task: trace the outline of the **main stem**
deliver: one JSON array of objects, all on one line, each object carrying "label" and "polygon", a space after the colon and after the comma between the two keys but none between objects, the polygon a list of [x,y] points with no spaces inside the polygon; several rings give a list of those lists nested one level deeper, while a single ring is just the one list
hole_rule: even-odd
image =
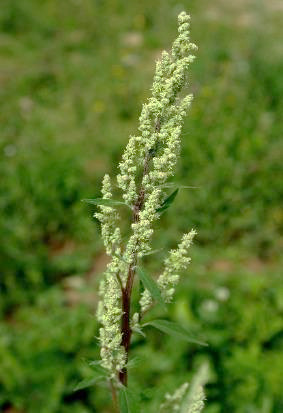
[{"label": "main stem", "polygon": [[115,413],[119,413],[118,407],[118,403],[116,391],[115,386],[114,386],[112,381],[110,381],[110,386],[112,397],[114,411]]},{"label": "main stem", "polygon": [[[126,285],[122,290],[122,309],[123,313],[122,318],[122,324],[121,328],[122,336],[122,346],[124,346],[126,355],[126,362],[128,361],[128,357],[131,339],[132,331],[130,325],[130,318],[131,296],[134,279],[136,271],[137,259],[137,254],[135,251],[134,255],[133,262],[129,265],[128,274]],[[145,190],[142,184],[141,186],[137,200],[134,205],[133,210],[133,223],[137,223],[139,220],[139,216],[142,209],[144,205],[145,194]],[[125,386],[127,386],[128,380],[128,374],[127,367],[124,367],[119,373],[119,379],[121,383]],[[144,162],[144,166],[143,170],[142,179],[148,174],[149,168],[149,163],[152,156],[148,151],[145,157]],[[155,132],[160,132],[160,122],[161,121],[157,120],[155,126]]]}]

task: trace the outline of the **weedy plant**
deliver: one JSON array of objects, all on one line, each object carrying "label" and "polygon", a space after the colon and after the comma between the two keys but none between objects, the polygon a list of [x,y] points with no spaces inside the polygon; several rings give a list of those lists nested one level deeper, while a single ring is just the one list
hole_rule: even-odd
[{"label": "weedy plant", "polygon": [[[128,368],[131,340],[133,332],[142,333],[146,326],[150,325],[164,332],[185,340],[196,342],[184,328],[172,322],[160,319],[143,323],[143,316],[156,304],[166,305],[171,302],[179,279],[179,273],[188,267],[191,260],[188,256],[188,251],[196,233],[194,229],[184,234],[177,248],[170,251],[163,264],[161,273],[156,282],[143,268],[143,257],[153,253],[151,243],[153,232],[153,224],[172,203],[177,195],[178,188],[168,196],[169,178],[173,176],[180,151],[180,137],[184,120],[193,98],[192,94],[184,95],[180,94],[188,84],[188,68],[196,57],[191,53],[197,49],[196,45],[190,42],[190,16],[183,11],[178,17],[178,36],[173,43],[171,53],[163,51],[161,59],[157,61],[151,96],[143,106],[139,120],[139,133],[135,136],[131,136],[119,165],[120,172],[117,177],[118,187],[122,193],[123,201],[113,199],[111,181],[109,175],[105,175],[102,185],[102,198],[85,200],[98,206],[100,210],[94,214],[101,224],[102,237],[107,253],[111,258],[100,285],[100,300],[97,312],[98,319],[101,324],[99,340],[101,348],[101,359],[99,368],[106,374],[111,386],[114,405],[122,412],[137,411],[130,406],[131,397],[128,388]],[[177,412],[184,413],[201,412],[204,398],[203,387],[206,375],[205,368],[201,368],[191,386],[185,383],[172,395],[166,395],[166,399],[159,409],[163,413]],[[129,232],[120,226],[126,221],[117,210],[126,206],[132,210]],[[132,295],[136,277],[140,279],[139,302],[136,311],[132,311],[133,300]]]}]

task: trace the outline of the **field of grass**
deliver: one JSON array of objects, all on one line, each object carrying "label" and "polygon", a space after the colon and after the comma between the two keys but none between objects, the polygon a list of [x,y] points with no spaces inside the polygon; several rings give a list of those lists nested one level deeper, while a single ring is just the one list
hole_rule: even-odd
[{"label": "field of grass", "polygon": [[[134,342],[132,356],[140,360],[130,372],[133,386],[140,389],[144,412],[156,412],[164,394],[190,378],[200,362],[207,360],[210,366],[206,413],[278,413],[283,410],[283,304],[282,261],[283,196],[282,173],[283,144],[282,137],[283,89],[282,6],[278,0],[263,1],[250,0],[234,2],[194,0],[176,1],[69,0],[62,2],[51,0],[2,0],[0,10],[0,118],[1,122],[0,203],[0,410],[6,413],[111,413],[109,394],[103,383],[75,392],[74,388],[80,380],[91,378],[93,373],[87,361],[100,357],[96,338],[98,326],[94,316],[97,300],[97,283],[106,263],[97,223],[92,217],[94,209],[80,200],[99,196],[101,178],[107,172],[116,174],[121,153],[131,133],[135,133],[142,102],[148,97],[156,60],[162,49],[168,48],[176,34],[176,15],[184,9],[192,15],[192,40],[199,45],[188,88],[196,96],[183,132],[183,147],[175,182],[198,188],[181,190],[172,208],[164,214],[154,243],[157,249],[174,247],[183,232],[194,226],[199,233],[192,249],[192,263],[168,315],[197,331],[210,345],[204,348],[177,342],[148,329],[147,339],[138,336]],[[158,271],[158,259],[151,264],[153,273]],[[163,249],[157,258],[163,259]]]}]

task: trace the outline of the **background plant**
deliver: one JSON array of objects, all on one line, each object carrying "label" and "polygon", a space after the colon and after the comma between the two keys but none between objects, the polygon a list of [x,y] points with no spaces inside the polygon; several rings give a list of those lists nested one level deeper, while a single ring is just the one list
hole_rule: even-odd
[{"label": "background plant", "polygon": [[[205,412],[282,411],[282,283],[281,278],[282,187],[281,183],[282,79],[282,50],[277,39],[282,36],[281,12],[277,1],[223,2],[219,0],[209,4],[201,0],[180,4],[174,0],[137,3],[110,0],[102,3],[85,0],[64,2],[23,0],[10,2],[2,0],[0,13],[1,81],[1,198],[0,231],[1,273],[0,396],[1,410],[22,410],[30,412],[109,411],[108,390],[99,384],[74,393],[73,389],[80,380],[92,377],[92,368],[81,360],[99,358],[93,337],[98,335],[98,325],[91,317],[85,326],[83,322],[96,305],[96,279],[106,264],[96,225],[88,218],[93,208],[79,202],[83,198],[99,196],[102,171],[108,170],[112,176],[120,157],[120,150],[133,130],[153,75],[152,63],[176,34],[174,16],[183,9],[189,9],[196,23],[191,30],[199,45],[198,58],[191,67],[195,100],[184,126],[182,160],[175,180],[200,189],[180,190],[172,208],[163,215],[161,225],[162,237],[157,237],[153,249],[172,249],[183,232],[192,227],[198,228],[198,235],[190,254],[192,258],[189,279],[184,278],[170,312],[170,320],[195,326],[197,331],[204,331],[209,348],[178,342],[179,354],[164,357],[177,341],[148,328],[146,342],[141,336],[134,341],[132,355],[152,362],[132,366],[131,378],[139,388],[143,388],[142,401],[148,410],[157,410],[165,394],[191,378],[186,375],[195,370],[204,359],[209,361],[213,375],[206,389],[208,400]],[[150,271],[157,274],[159,269],[152,260]],[[165,258],[161,250],[156,257],[158,262]],[[48,221],[55,222],[51,237]],[[47,197],[52,191],[52,203]]]}]

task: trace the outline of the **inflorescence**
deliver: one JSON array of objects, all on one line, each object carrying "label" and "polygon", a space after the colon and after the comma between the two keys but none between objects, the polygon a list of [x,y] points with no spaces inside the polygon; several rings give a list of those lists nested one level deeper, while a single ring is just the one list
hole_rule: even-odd
[{"label": "inflorescence", "polygon": [[[99,206],[100,210],[94,215],[101,223],[102,237],[107,253],[111,258],[100,287],[100,301],[97,313],[101,325],[100,338],[102,366],[109,371],[109,375],[113,381],[117,380],[118,374],[127,366],[127,350],[122,344],[123,332],[121,328],[123,313],[121,302],[123,293],[130,292],[129,273],[132,278],[140,259],[151,251],[151,240],[153,233],[153,223],[160,218],[159,208],[166,196],[164,189],[165,183],[174,174],[180,150],[180,137],[185,117],[193,99],[191,94],[183,97],[179,94],[188,83],[188,70],[195,57],[192,53],[197,49],[196,45],[190,42],[190,16],[183,11],[178,17],[178,30],[179,34],[172,47],[171,53],[164,51],[157,63],[152,89],[152,95],[143,106],[139,120],[138,135],[130,137],[119,166],[120,171],[117,177],[118,188],[122,191],[123,200],[133,211],[133,221],[131,225],[131,233],[126,243],[122,242],[120,219],[116,206],[106,203]],[[164,301],[169,303],[172,299],[175,287],[178,282],[180,272],[187,268],[190,262],[188,251],[196,232],[192,230],[184,235],[177,249],[170,251],[164,263],[163,271],[158,278],[157,283]],[[131,325],[137,325],[141,317],[152,305],[154,301],[149,291],[145,289],[140,298],[140,313],[135,313],[131,321]],[[102,185],[102,195],[104,200],[112,200],[112,189],[109,175],[105,175]],[[188,385],[183,385],[167,402],[175,401],[185,393]]]}]

